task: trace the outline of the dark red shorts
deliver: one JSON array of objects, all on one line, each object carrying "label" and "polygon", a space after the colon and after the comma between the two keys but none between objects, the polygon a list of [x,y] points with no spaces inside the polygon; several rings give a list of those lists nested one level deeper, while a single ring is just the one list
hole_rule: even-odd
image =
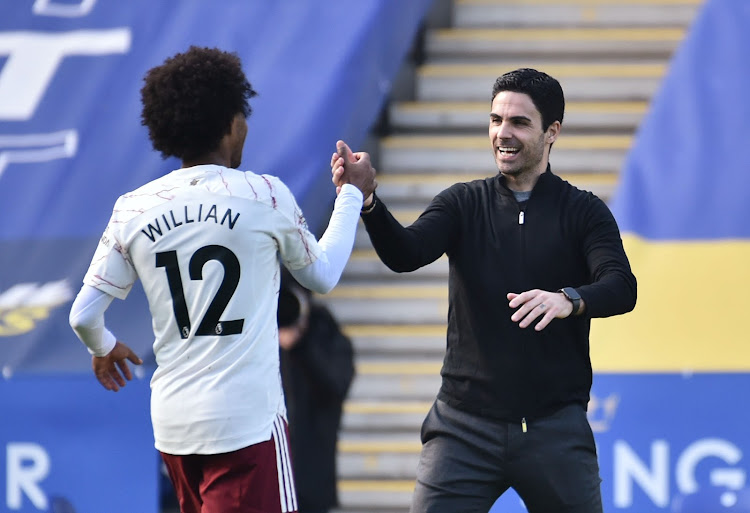
[{"label": "dark red shorts", "polygon": [[275,423],[271,440],[228,453],[212,455],[172,455],[161,453],[180,504],[181,513],[297,513],[297,502],[291,464],[286,423],[279,417]]}]

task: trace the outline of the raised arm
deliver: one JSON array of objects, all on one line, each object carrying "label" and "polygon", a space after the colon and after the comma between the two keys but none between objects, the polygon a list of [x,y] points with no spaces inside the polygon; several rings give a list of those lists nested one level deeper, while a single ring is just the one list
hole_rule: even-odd
[{"label": "raised arm", "polygon": [[[446,194],[442,193],[435,198],[430,205],[410,227],[403,227],[388,210],[382,200],[376,195],[373,187],[372,193],[365,197],[362,212],[362,218],[376,252],[382,261],[394,272],[407,272],[415,270],[434,261],[447,251],[457,229],[456,216]],[[375,170],[372,166],[369,155],[365,152],[353,153],[343,141],[337,143],[337,152],[332,157],[331,161],[333,181],[339,188],[347,183],[357,182],[375,175]]]},{"label": "raised arm", "polygon": [[[371,195],[377,185],[375,181],[375,170],[371,168],[354,176],[349,180],[337,184],[337,197],[328,227],[319,241],[320,254],[307,265],[301,266],[286,266],[298,282],[307,288],[319,293],[327,293],[337,284],[350,255],[353,247],[359,215],[362,205],[363,199]],[[299,207],[294,203],[295,211],[299,211]],[[305,225],[303,231],[308,231]],[[343,146],[340,151],[345,152]],[[350,158],[355,159],[352,154]]]},{"label": "raised arm", "polygon": [[319,241],[319,245],[322,251],[316,260],[309,265],[296,269],[288,267],[289,271],[300,284],[309,289],[319,293],[327,293],[337,284],[352,251],[358,219],[358,214],[362,205],[362,192],[352,185],[346,185],[337,197],[328,227]]}]

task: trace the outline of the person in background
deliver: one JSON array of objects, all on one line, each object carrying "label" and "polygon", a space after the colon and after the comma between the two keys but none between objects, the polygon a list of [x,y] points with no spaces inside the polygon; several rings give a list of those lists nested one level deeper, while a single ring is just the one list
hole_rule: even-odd
[{"label": "person in background", "polygon": [[279,297],[278,320],[282,382],[286,399],[292,454],[292,465],[294,469],[300,513],[325,513],[338,506],[336,452],[343,403],[355,374],[353,349],[351,341],[341,330],[338,323],[326,306],[314,301],[309,290],[299,285],[289,273],[283,273]]},{"label": "person in background", "polygon": [[323,294],[335,287],[352,250],[363,195],[374,189],[374,175],[340,189],[328,227],[319,242],[311,233],[292,193],[279,178],[240,170],[250,108],[248,100],[256,94],[244,74],[238,55],[217,49],[192,47],[148,71],[141,91],[143,124],[147,127],[153,147],[165,157],[177,157],[181,167],[119,197],[70,312],[70,325],[92,355],[93,372],[103,388],[117,392],[132,376],[128,363],[141,364],[141,359],[105,327],[104,314],[114,298],[125,299],[137,279],[141,281],[149,304],[154,335],[153,349],[157,366],[151,380],[151,415],[156,449],[161,452],[183,513],[286,513],[298,511],[287,440],[284,400],[280,377],[276,314],[281,262],[303,285]]},{"label": "person in background", "polygon": [[[604,202],[591,193],[577,189],[552,172],[549,152],[561,133],[565,101],[559,81],[535,69],[519,69],[500,76],[492,88],[489,117],[489,143],[498,173],[488,178],[454,185],[439,194],[411,226],[403,228],[375,193],[365,197],[362,219],[379,258],[394,272],[411,272],[447,254],[449,262],[449,303],[447,341],[440,391],[421,429],[422,446],[411,512],[416,513],[485,513],[510,486],[520,495],[530,513],[602,513],[600,478],[595,442],[586,414],[593,377],[588,345],[591,319],[622,314],[635,308],[637,283],[624,250],[616,221]],[[368,153],[354,153],[340,140],[331,161],[334,185],[340,186],[374,172]]]}]

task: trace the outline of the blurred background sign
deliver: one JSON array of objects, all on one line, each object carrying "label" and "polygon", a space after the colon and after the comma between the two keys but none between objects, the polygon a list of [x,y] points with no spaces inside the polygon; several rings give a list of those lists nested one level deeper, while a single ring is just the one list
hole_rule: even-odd
[{"label": "blurred background sign", "polygon": [[158,455],[154,449],[149,412],[149,386],[147,380],[136,379],[116,394],[108,393],[87,375],[69,375],[16,377],[1,384],[0,407],[3,420],[0,424],[0,487],[2,500],[0,510],[6,512],[96,513],[105,511],[122,512],[158,512]]},{"label": "blurred background sign", "polygon": [[633,314],[594,323],[592,354],[598,370],[641,371],[720,371],[743,372],[750,370],[750,335],[746,322],[750,305],[746,291],[750,285],[750,158],[746,139],[747,121],[750,117],[750,62],[746,55],[750,45],[750,3],[744,0],[708,0],[702,7],[681,47],[675,52],[668,72],[641,125],[624,167],[612,207],[621,229],[630,260],[639,282],[639,301]]},{"label": "blurred background sign", "polygon": [[703,4],[685,40],[673,56],[667,75],[642,122],[622,172],[613,206],[639,286],[638,306],[630,315],[593,322],[591,358],[596,372],[594,397],[619,397],[618,410],[608,430],[598,433],[606,510],[642,512],[661,511],[711,513],[749,511],[747,474],[750,467],[750,411],[747,393],[750,383],[750,332],[747,327],[750,281],[750,158],[745,134],[750,112],[750,59],[750,3],[744,0],[708,0]]},{"label": "blurred background sign", "polygon": [[[737,505],[730,498],[746,495],[748,485],[748,426],[750,419],[743,392],[750,388],[750,374],[705,373],[695,374],[618,374],[600,373],[596,375],[589,409],[589,419],[597,440],[604,510],[638,513],[665,512],[682,513],[682,498],[690,496],[690,501],[712,506],[701,513],[720,513],[727,507]],[[526,511],[516,493],[510,492],[501,498],[492,513],[521,513]],[[711,490],[720,490],[727,495],[725,506],[721,502],[721,495]],[[727,509],[726,513],[738,511],[746,513],[748,509]]]}]

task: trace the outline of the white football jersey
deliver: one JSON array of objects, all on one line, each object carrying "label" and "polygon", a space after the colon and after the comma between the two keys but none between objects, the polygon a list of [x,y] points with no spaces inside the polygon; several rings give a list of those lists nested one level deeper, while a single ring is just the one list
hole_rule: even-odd
[{"label": "white football jersey", "polygon": [[156,449],[169,454],[212,454],[232,451],[269,439],[277,414],[286,415],[278,365],[279,348],[276,315],[280,278],[279,257],[289,269],[298,269],[313,263],[322,252],[290,191],[278,178],[212,165],[176,170],[119,198],[83,282],[121,299],[126,297],[136,279],[140,278],[150,306],[155,338],[153,348],[158,366],[151,380],[151,410]]}]

